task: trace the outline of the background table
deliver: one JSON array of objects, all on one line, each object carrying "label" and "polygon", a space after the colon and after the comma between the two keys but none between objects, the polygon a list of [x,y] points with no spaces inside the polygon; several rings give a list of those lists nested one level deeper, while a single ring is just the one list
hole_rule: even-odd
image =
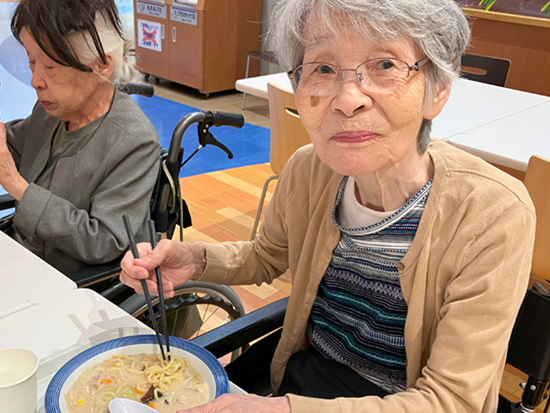
[{"label": "background table", "polygon": [[549,97],[463,79],[457,79],[453,83],[449,100],[441,112],[433,121],[431,137],[446,140],[455,135],[486,124],[502,120],[511,115],[550,101]]},{"label": "background table", "polygon": [[282,88],[292,92],[292,88],[290,80],[285,72],[278,73],[241,79],[237,80],[235,86],[236,90],[256,96],[268,100],[267,84],[271,82]]},{"label": "background table", "polygon": [[550,159],[550,128],[548,124],[550,120],[550,101],[519,112],[506,117],[454,135],[449,138],[448,142],[489,162],[519,171],[525,171],[530,157],[534,154]]}]

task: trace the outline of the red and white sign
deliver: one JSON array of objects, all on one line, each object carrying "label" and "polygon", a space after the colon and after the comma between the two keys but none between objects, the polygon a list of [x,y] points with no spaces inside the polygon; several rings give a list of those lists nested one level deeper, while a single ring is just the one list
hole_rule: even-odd
[{"label": "red and white sign", "polygon": [[138,47],[142,47],[160,52],[162,51],[161,23],[142,20],[138,20],[137,34],[138,36]]}]

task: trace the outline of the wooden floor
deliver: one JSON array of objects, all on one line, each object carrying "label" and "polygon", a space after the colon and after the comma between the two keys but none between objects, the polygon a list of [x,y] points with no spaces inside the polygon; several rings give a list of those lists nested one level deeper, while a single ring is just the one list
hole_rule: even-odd
[{"label": "wooden floor", "polygon": [[[200,175],[181,179],[182,193],[189,205],[193,220],[193,227],[185,230],[185,241],[198,241],[217,242],[249,239],[263,184],[266,178],[272,174],[268,164],[262,164]],[[242,94],[234,91],[214,94],[205,100],[197,91],[161,80],[160,85],[156,85],[156,95],[205,110],[216,110],[241,113]],[[251,311],[288,295],[291,288],[289,276],[285,274],[270,285],[254,286],[237,286],[233,288],[240,297],[247,312]],[[247,122],[269,128],[267,101],[250,95],[247,99],[246,109],[243,113]],[[518,385],[525,380],[525,375],[511,366],[507,366],[503,376],[501,392],[511,400],[520,401],[522,390]],[[270,199],[276,182],[272,182],[266,201]],[[544,401],[535,412],[543,413]]]},{"label": "wooden floor", "polygon": [[[190,209],[193,221],[193,226],[185,230],[184,239],[189,242],[198,241],[214,242],[229,241],[244,241],[249,239],[263,184],[266,178],[273,174],[267,164],[252,166],[210,173],[181,179],[182,194]],[[264,284],[260,286],[238,286],[232,287],[241,299],[247,313],[286,296],[290,293],[290,278],[285,274],[270,285]],[[272,182],[265,201],[270,199],[275,183]]]}]

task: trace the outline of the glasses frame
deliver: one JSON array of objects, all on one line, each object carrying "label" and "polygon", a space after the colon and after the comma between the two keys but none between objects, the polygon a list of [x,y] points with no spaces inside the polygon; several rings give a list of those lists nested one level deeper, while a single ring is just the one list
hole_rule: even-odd
[{"label": "glasses frame", "polygon": [[368,89],[364,87],[363,82],[359,79],[363,74],[356,71],[362,66],[369,62],[374,61],[387,59],[388,60],[395,60],[403,63],[407,68],[407,79],[409,78],[411,71],[418,72],[430,61],[427,56],[410,65],[402,59],[391,57],[381,57],[369,59],[361,63],[355,68],[341,68],[336,65],[325,62],[309,62],[298,66],[292,70],[287,72],[289,78],[295,91],[299,88],[299,86],[295,79],[296,79],[296,72],[306,65],[316,64],[320,65],[325,64],[338,70],[337,80],[340,82],[343,77],[343,72],[352,72],[355,74],[355,78],[361,86],[363,88]]}]

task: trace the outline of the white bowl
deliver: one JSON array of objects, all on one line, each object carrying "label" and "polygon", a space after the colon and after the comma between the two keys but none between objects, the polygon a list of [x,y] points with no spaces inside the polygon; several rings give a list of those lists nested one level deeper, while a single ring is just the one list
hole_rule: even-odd
[{"label": "white bowl", "polygon": [[116,398],[111,400],[109,404],[109,409],[110,413],[158,413],[158,411],[140,402],[128,399],[120,398]]},{"label": "white bowl", "polygon": [[[158,343],[155,335],[139,335],[114,339],[94,346],[77,355],[70,360],[55,374],[47,388],[45,399],[45,408],[47,413],[67,413],[65,395],[79,376],[89,367],[109,358],[116,354],[135,354],[139,353],[156,354],[160,353]],[[204,377],[209,389],[210,401],[222,394],[229,392],[229,382],[225,371],[219,362],[213,355],[203,348],[186,340],[170,336],[170,350],[173,355],[179,357],[185,357],[196,370]]]}]

